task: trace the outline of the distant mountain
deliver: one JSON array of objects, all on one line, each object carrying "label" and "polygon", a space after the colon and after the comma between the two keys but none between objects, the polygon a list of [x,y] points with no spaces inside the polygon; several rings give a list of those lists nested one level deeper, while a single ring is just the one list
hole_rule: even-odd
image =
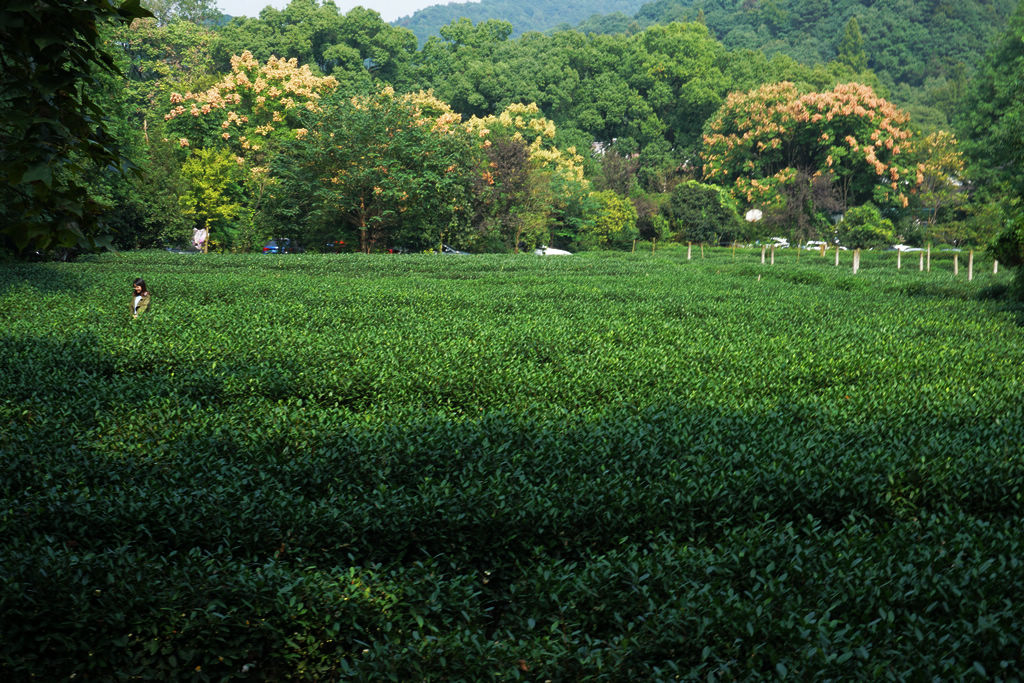
[{"label": "distant mountain", "polygon": [[644,4],[644,0],[527,0],[482,0],[478,2],[470,2],[431,6],[399,19],[391,24],[412,30],[422,45],[430,36],[436,36],[441,27],[461,18],[468,18],[475,24],[491,19],[503,20],[512,23],[513,37],[532,31],[546,31],[560,26],[573,27],[595,15],[620,13],[631,17]]}]

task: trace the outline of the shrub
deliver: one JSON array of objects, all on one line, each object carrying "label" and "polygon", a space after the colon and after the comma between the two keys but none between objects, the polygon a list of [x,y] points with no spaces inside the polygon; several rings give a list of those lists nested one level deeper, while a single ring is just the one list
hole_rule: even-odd
[{"label": "shrub", "polygon": [[849,209],[837,227],[837,237],[842,245],[852,248],[866,248],[887,246],[893,244],[894,234],[894,227],[890,220],[882,217],[877,207],[871,204],[866,204],[862,206]]}]

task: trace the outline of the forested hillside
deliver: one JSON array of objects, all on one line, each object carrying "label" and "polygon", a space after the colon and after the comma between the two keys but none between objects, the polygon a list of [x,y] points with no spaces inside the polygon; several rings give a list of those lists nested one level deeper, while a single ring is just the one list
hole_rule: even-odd
[{"label": "forested hillside", "polygon": [[747,0],[741,3],[730,0],[652,0],[636,13],[638,27],[674,21],[702,21],[725,46],[735,49],[748,48],[771,54],[782,53],[806,63],[835,60],[874,70],[892,96],[912,107],[923,123],[941,126],[956,117],[957,99],[1017,4],[1015,0],[1004,0],[951,2],[944,0]]},{"label": "forested hillside", "polygon": [[890,95],[912,110],[923,124],[933,127],[948,125],[956,113],[957,99],[994,38],[1001,32],[1016,4],[1015,0],[949,2],[945,0],[753,0],[654,0],[640,6],[631,2],[549,4],[538,0],[511,3],[501,0],[485,0],[481,2],[431,6],[394,23],[412,29],[421,43],[451,22],[466,16],[475,23],[491,18],[511,22],[512,37],[529,31],[548,31],[573,27],[584,33],[636,33],[652,25],[679,22],[702,22],[727,48],[756,50],[769,55],[784,54],[808,65],[838,60],[858,69],[869,68],[876,73]]},{"label": "forested hillside", "polygon": [[887,81],[921,86],[928,78],[957,77],[964,67],[974,67],[1001,31],[1017,3],[1013,0],[1003,0],[951,2],[947,0],[747,0],[655,0],[644,5],[636,15],[645,25],[678,21],[703,21],[727,47],[757,49],[770,54],[780,52],[805,62],[866,59],[866,65]]},{"label": "forested hillside", "polygon": [[410,29],[421,43],[436,35],[441,27],[465,17],[476,23],[492,19],[511,22],[513,28],[512,35],[516,36],[532,31],[546,31],[560,25],[574,26],[594,15],[619,12],[632,16],[641,6],[644,0],[565,0],[561,2],[542,2],[535,0],[482,0],[478,2],[465,2],[431,6],[395,21],[394,25]]}]

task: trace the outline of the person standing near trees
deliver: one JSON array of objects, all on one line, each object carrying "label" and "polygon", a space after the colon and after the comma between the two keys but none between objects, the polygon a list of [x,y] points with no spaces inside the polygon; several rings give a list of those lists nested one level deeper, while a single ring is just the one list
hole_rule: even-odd
[{"label": "person standing near trees", "polygon": [[150,302],[151,296],[145,283],[142,278],[136,278],[133,284],[133,296],[131,305],[132,317],[133,319],[138,317],[138,315],[148,310]]}]

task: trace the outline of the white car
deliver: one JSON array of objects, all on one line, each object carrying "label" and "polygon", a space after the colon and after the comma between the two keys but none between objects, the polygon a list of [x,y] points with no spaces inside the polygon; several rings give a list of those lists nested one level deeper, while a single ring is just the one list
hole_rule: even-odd
[{"label": "white car", "polygon": [[534,250],[534,255],[572,255],[571,252],[564,250],[550,247],[546,246],[542,246]]},{"label": "white car", "polygon": [[896,244],[898,245],[893,245],[892,250],[904,252],[919,252],[924,250],[920,248],[911,247],[907,245],[901,244]]}]

